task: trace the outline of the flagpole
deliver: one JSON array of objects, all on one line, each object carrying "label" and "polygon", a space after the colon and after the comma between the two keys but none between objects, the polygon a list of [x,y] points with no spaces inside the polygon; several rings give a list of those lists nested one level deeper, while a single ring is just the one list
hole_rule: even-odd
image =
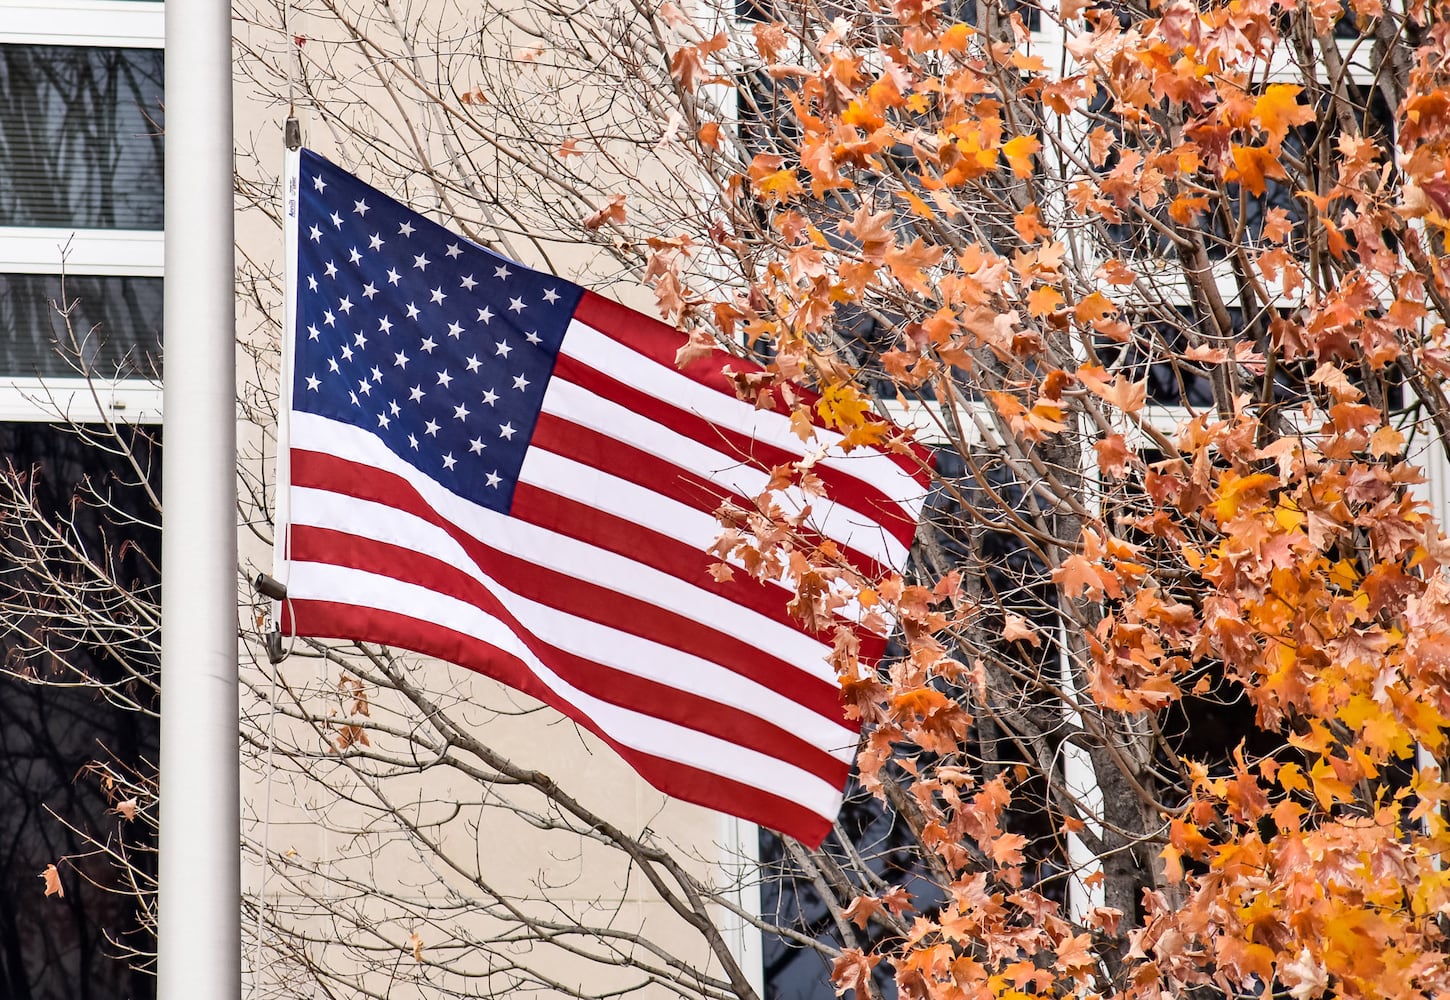
[{"label": "flagpole", "polygon": [[158,972],[158,1000],[240,998],[240,901],[235,448],[235,343],[230,4],[217,0],[171,0],[165,11],[165,229],[162,610]]}]

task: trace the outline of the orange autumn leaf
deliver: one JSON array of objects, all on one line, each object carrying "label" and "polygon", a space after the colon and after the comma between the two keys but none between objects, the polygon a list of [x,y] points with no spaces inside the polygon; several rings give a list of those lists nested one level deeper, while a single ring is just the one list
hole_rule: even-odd
[{"label": "orange autumn leaf", "polygon": [[44,896],[48,897],[54,895],[60,898],[64,898],[64,891],[57,868],[54,864],[48,864],[39,877],[45,881],[45,887]]},{"label": "orange autumn leaf", "polygon": [[626,217],[626,210],[625,206],[626,196],[622,194],[614,194],[609,196],[606,204],[583,219],[581,224],[588,230],[596,230],[608,224],[622,224]]},{"label": "orange autumn leaf", "polygon": [[1308,124],[1315,119],[1315,111],[1311,106],[1298,102],[1304,87],[1295,84],[1274,83],[1267,86],[1262,94],[1255,100],[1253,115],[1268,136],[1268,148],[1276,153],[1292,127]]}]

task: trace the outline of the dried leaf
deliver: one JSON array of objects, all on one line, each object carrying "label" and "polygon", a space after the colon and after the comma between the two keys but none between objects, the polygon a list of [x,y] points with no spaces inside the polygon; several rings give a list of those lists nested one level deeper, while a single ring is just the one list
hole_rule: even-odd
[{"label": "dried leaf", "polygon": [[45,881],[45,890],[44,894],[47,898],[52,895],[63,898],[64,893],[58,870],[54,864],[48,864],[39,877]]}]

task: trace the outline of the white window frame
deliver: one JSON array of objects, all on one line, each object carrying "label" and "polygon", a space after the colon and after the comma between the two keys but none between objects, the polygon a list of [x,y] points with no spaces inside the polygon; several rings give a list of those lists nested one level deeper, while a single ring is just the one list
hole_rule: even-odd
[{"label": "white window frame", "polygon": [[[164,48],[165,3],[151,0],[0,0],[0,44],[51,46],[160,49]],[[15,274],[163,277],[164,237],[161,230],[81,229],[0,226],[0,273]],[[0,376],[0,420],[11,422],[69,421],[82,423],[110,421],[159,425],[162,415],[162,390],[159,382],[142,379],[90,380],[77,377],[38,377]]]}]

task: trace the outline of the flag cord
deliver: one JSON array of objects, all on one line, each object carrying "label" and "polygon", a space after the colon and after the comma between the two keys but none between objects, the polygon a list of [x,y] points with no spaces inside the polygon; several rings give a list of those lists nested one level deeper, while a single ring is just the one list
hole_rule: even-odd
[{"label": "flag cord", "polygon": [[254,936],[251,984],[251,996],[257,995],[262,964],[263,916],[266,904],[268,878],[272,865],[270,851],[270,825],[273,796],[273,779],[275,772],[275,726],[278,688],[277,673],[280,669],[280,664],[272,663],[272,671],[267,732],[267,743],[263,764],[265,776],[264,783],[263,815],[260,840],[262,867],[258,889]]},{"label": "flag cord", "polygon": [[295,119],[294,73],[294,63],[301,58],[301,47],[296,36],[292,34],[291,26],[292,0],[284,0],[283,7],[283,24],[284,44],[287,48],[286,72],[287,81],[288,121]]}]

